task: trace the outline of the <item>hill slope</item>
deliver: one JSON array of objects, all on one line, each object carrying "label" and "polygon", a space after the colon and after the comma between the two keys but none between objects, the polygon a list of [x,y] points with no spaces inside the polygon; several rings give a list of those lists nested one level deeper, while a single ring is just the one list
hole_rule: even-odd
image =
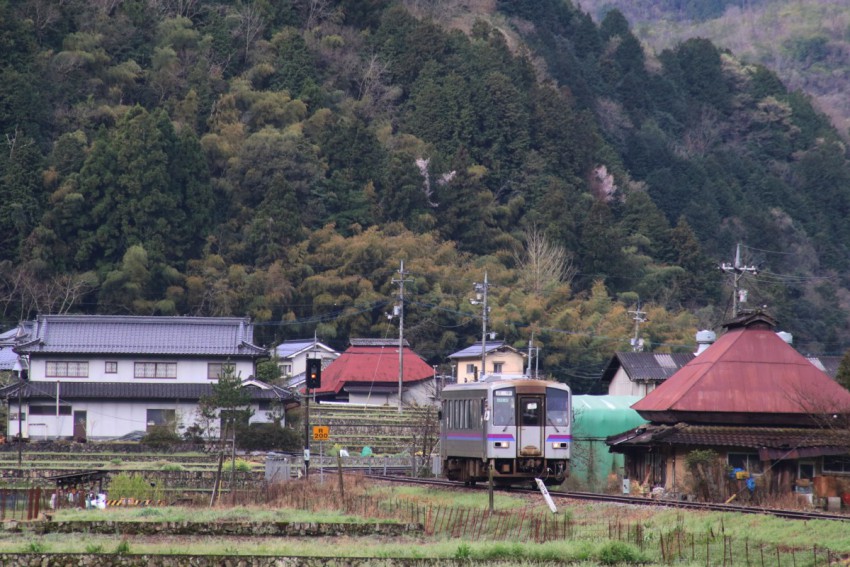
[{"label": "hill slope", "polygon": [[185,2],[61,3],[0,0],[0,41],[9,55],[0,64],[0,123],[9,151],[0,155],[0,295],[8,324],[37,312],[248,315],[259,323],[258,342],[314,335],[343,350],[349,337],[385,337],[398,333],[399,279],[404,279],[405,336],[432,365],[481,336],[483,311],[468,302],[486,273],[491,285],[487,328],[517,347],[542,346],[541,368],[583,391],[594,387],[602,364],[613,350],[629,348],[635,308],[649,314],[641,333],[650,349],[690,349],[697,327],[715,327],[730,315],[730,290],[717,264],[731,261],[738,243],[744,243],[744,263],[761,266],[759,277],[738,283],[749,291],[749,306],[767,305],[807,351],[835,353],[849,345],[850,171],[844,146],[828,120],[763,66],[745,64],[705,40],[690,40],[654,57],[643,53],[624,16],[613,11],[598,23],[560,0],[455,2],[369,1],[251,3]]}]

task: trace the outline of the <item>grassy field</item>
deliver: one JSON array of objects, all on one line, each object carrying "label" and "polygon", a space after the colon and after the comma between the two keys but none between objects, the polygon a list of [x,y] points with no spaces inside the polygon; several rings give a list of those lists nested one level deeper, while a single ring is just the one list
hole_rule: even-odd
[{"label": "grassy field", "polygon": [[0,532],[0,553],[106,553],[249,556],[253,555],[400,558],[425,558],[505,560],[518,565],[532,562],[569,561],[576,564],[713,565],[735,564],[805,566],[824,565],[850,555],[850,538],[847,523],[828,521],[799,522],[755,515],[685,512],[673,509],[559,501],[558,514],[552,514],[541,498],[495,493],[495,515],[488,514],[487,493],[371,485],[358,475],[347,475],[344,505],[335,482],[293,481],[270,489],[276,501],[262,506],[195,508],[176,507],[93,510],[62,510],[55,513],[53,520],[101,520],[154,522],[336,522],[419,521],[424,527],[416,537],[386,538],[367,537],[303,538],[210,538],[166,536],[148,537],[45,534]]}]

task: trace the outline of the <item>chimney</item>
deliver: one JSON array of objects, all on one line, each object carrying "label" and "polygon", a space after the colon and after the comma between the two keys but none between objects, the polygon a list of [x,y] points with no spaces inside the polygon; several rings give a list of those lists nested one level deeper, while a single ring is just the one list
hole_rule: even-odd
[{"label": "chimney", "polygon": [[716,339],[716,333],[710,330],[701,330],[696,333],[697,350],[694,355],[698,355],[705,351],[709,346],[713,344]]}]

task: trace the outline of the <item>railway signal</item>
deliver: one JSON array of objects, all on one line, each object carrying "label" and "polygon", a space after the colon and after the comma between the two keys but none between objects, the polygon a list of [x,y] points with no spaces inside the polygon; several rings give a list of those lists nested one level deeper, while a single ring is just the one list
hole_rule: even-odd
[{"label": "railway signal", "polygon": [[306,360],[307,364],[307,368],[306,375],[307,373],[306,384],[307,388],[312,389],[321,388],[321,381],[322,359],[316,358],[309,358]]}]

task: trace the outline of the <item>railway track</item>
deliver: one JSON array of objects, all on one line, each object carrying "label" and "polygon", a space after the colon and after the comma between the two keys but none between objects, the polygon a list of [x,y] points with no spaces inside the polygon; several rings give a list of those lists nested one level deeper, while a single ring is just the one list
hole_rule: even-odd
[{"label": "railway track", "polygon": [[[825,513],[826,512],[767,508],[762,507],[700,502],[692,502],[669,499],[651,499],[639,497],[582,492],[549,491],[550,496],[556,499],[567,499],[624,504],[640,506],[654,506],[671,507],[699,511],[730,512],[735,513],[767,515],[792,520],[825,520],[850,522],[850,515]],[[415,478],[393,475],[366,474],[368,478],[389,482],[421,485],[468,490],[488,490],[486,484],[478,484],[471,486],[466,486],[461,483],[435,478]],[[494,490],[501,492],[526,493],[530,494],[539,493],[537,489],[514,487],[498,487]]]}]

